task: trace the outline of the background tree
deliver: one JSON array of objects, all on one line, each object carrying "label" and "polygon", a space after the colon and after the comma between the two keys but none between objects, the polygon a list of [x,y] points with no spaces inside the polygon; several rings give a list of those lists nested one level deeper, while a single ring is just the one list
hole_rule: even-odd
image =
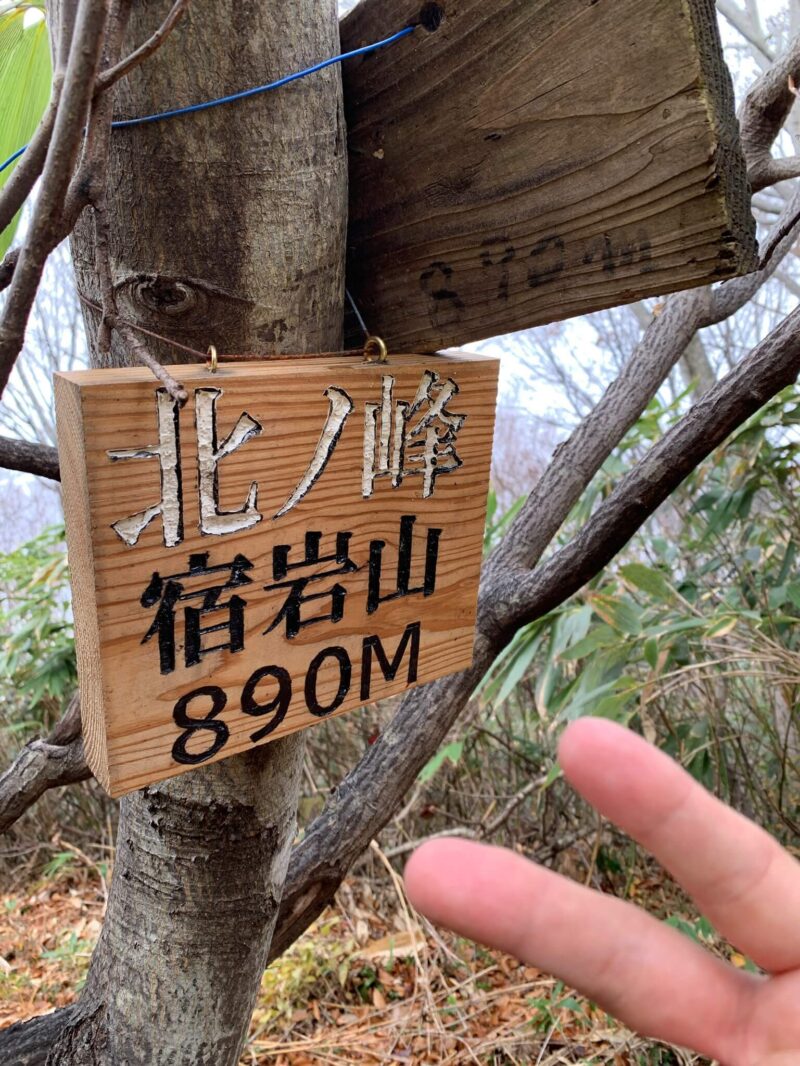
[{"label": "background tree", "polygon": [[[794,310],[705,393],[595,504],[583,525],[561,544],[556,538],[598,473],[705,327],[721,323],[754,298],[780,267],[796,238],[798,203],[793,192],[779,209],[758,272],[720,287],[672,297],[655,310],[640,309],[647,325],[603,397],[577,395],[583,420],[556,452],[485,565],[473,669],[408,693],[392,721],[338,788],[289,858],[303,741],[294,737],[124,798],[109,909],[84,992],[75,1006],[0,1034],[0,1054],[9,1062],[236,1062],[264,964],[294,940],[330,900],[345,873],[400,806],[409,787],[439,747],[484,675],[521,629],[552,611],[594,578],[650,516],[719,444],[794,380],[800,367],[800,318]],[[115,115],[141,114],[169,106],[175,94],[200,100],[263,79],[265,54],[275,76],[337,52],[336,12],[326,0],[272,4],[267,12],[229,3],[193,5],[170,44],[150,55],[142,69],[118,63],[188,5],[134,7],[125,0],[64,1],[49,17],[54,30],[54,105],[0,200],[0,226],[11,219],[41,171],[37,208],[20,250],[4,263],[2,275],[8,290],[0,323],[0,365],[7,380],[18,354],[46,258],[71,229],[80,293],[103,309],[86,311],[94,365],[175,359],[169,348],[140,339],[139,324],[202,350],[213,330],[233,350],[326,350],[340,347],[344,237],[344,141],[338,75],[332,71],[288,94],[269,96],[262,109],[208,112],[195,121],[109,136],[112,101]],[[743,139],[754,188],[761,193],[798,172],[796,159],[773,161],[770,153],[795,102],[791,83],[800,77],[800,40],[794,37],[782,55],[765,68],[742,109]],[[6,826],[47,787],[87,775],[74,716],[48,741],[28,746],[0,781],[0,826]],[[52,453],[6,442],[0,448],[4,465],[54,474]],[[236,48],[218,47],[233,34]]]}]

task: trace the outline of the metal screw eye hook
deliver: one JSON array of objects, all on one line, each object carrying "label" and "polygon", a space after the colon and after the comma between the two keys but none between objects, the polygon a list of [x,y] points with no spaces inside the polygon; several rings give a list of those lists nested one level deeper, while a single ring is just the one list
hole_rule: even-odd
[{"label": "metal screw eye hook", "polygon": [[364,359],[366,363],[385,364],[388,360],[388,350],[384,341],[379,337],[371,335],[367,337],[364,346]]},{"label": "metal screw eye hook", "polygon": [[218,355],[216,347],[213,344],[208,347],[207,353],[209,357],[209,361],[206,366],[212,375],[217,373],[219,364]]}]

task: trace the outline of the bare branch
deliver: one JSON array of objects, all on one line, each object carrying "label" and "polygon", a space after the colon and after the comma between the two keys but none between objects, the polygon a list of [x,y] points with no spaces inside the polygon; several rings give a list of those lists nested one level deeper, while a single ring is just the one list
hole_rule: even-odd
[{"label": "bare branch", "polygon": [[402,804],[403,796],[433,752],[438,749],[487,669],[502,648],[502,639],[494,633],[491,637],[481,630],[481,622],[489,628],[493,625],[484,615],[477,628],[473,667],[405,694],[396,715],[350,774],[340,783],[320,816],[312,823],[301,843],[294,848],[283,893],[279,915],[270,950],[270,960],[279,956],[329,904],[347,871]]},{"label": "bare branch", "polygon": [[63,1030],[78,1013],[78,1006],[73,1004],[46,1014],[34,1017],[27,1021],[16,1023],[0,1031],[0,1052],[7,1066],[45,1066],[50,1052],[55,1042]]},{"label": "bare branch", "polygon": [[744,13],[730,0],[717,0],[717,7],[720,12],[740,34],[756,51],[756,58],[761,64],[770,63],[775,59],[768,42],[758,26],[754,26]]},{"label": "bare branch", "polygon": [[48,148],[51,140],[60,99],[63,77],[55,74],[49,104],[25,152],[0,192],[0,233],[7,228],[26,200],[44,167]]},{"label": "bare branch", "polygon": [[660,315],[653,318],[621,374],[609,387],[597,405],[565,442],[557,448],[550,463],[492,557],[491,570],[500,571],[509,566],[535,565],[605,460],[634,424],[676,364],[708,313],[711,297],[708,288],[671,296]]},{"label": "bare branch", "polygon": [[58,27],[57,31],[58,37],[55,51],[56,69],[63,72],[66,68],[68,63],[74,34],[80,0],[60,0],[58,8]]},{"label": "bare branch", "polygon": [[81,0],[61,97],[50,146],[42,175],[42,189],[34,218],[14,272],[0,326],[0,394],[4,389],[23,343],[26,325],[47,257],[63,236],[63,219],[66,197],[83,136],[83,131],[103,44],[110,0]]},{"label": "bare branch", "polygon": [[698,330],[719,323],[743,307],[771,277],[797,238],[800,207],[800,194],[798,190],[775,225],[765,261],[757,272],[729,281],[715,290],[707,289],[677,294],[667,300],[662,313],[653,318],[625,367],[581,425],[556,450],[551,461],[492,558],[492,567],[501,570],[506,566],[535,565],[603,463],[634,424],[697,335]]},{"label": "bare branch", "polygon": [[786,270],[778,269],[776,271],[776,275],[780,280],[783,286],[796,297],[800,298],[800,285]]},{"label": "bare branch", "polygon": [[80,705],[75,696],[63,717],[46,740],[35,739],[24,747],[7,771],[0,778],[0,833],[5,832],[49,789],[85,780],[93,776],[86,763],[80,729]]},{"label": "bare branch", "polygon": [[751,274],[730,280],[719,287],[713,294],[711,313],[707,325],[716,324],[729,317],[747,303],[774,274],[797,240],[800,227],[800,189],[798,189],[771,229],[758,269]]},{"label": "bare branch", "polygon": [[796,100],[792,85],[800,81],[800,35],[792,40],[786,52],[762,76],[747,95],[740,112],[741,137],[743,149],[748,168],[748,175],[753,191],[757,192],[775,183],[800,175],[800,159],[772,159],[772,149]]},{"label": "bare branch", "polygon": [[495,817],[481,826],[478,835],[480,839],[485,839],[497,833],[506,823],[512,815],[525,801],[531,795],[536,791],[543,788],[547,783],[547,775],[531,780],[512,797]]},{"label": "bare branch", "polygon": [[59,459],[57,449],[46,445],[4,437],[0,437],[0,468],[28,473],[56,481],[60,481]]},{"label": "bare branch", "polygon": [[701,398],[692,408],[619,483],[572,542],[527,576],[516,574],[504,579],[505,591],[496,590],[505,606],[504,623],[517,627],[539,617],[567,599],[610,562],[644,523],[681,483],[704,460],[733,432],[773,397],[796,381],[800,368],[800,309],[795,310],[719,383]]},{"label": "bare branch", "polygon": [[461,839],[476,839],[478,835],[477,831],[468,827],[460,825],[454,828],[444,830],[419,839],[409,840],[395,846],[383,849],[384,856],[389,859],[396,858],[408,854],[429,841],[457,837]]},{"label": "bare branch", "polygon": [[177,0],[158,30],[134,52],[111,68],[102,72],[96,81],[96,93],[105,91],[147,59],[161,46],[180,20],[188,7],[191,0]]},{"label": "bare branch", "polygon": [[11,283],[19,257],[19,248],[17,247],[8,251],[0,264],[0,292],[8,287]]},{"label": "bare branch", "polygon": [[762,169],[752,172],[751,180],[754,191],[758,190],[777,183],[794,179],[800,176],[800,156],[787,157],[775,159],[771,157],[768,164]]},{"label": "bare branch", "polygon": [[399,807],[405,791],[449,731],[481,678],[520,625],[538,618],[568,598],[606,565],[654,510],[728,434],[796,378],[800,367],[800,313],[797,309],[726,378],[711,390],[620,484],[598,510],[575,541],[533,572],[487,570],[482,583],[473,667],[406,694],[392,722],[338,788],[293,853],[270,957],[277,957],[324,910],[347,870]]}]

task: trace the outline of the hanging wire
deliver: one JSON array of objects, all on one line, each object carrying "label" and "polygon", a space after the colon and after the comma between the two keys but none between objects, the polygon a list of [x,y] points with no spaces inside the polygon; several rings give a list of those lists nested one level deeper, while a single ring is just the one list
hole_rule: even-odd
[{"label": "hanging wire", "polygon": [[[135,323],[125,320],[119,316],[115,316],[120,324],[164,343],[179,350],[195,356],[203,362],[207,357],[207,353],[187,346],[175,340],[157,333]],[[103,315],[104,309],[100,304],[79,293],[77,293],[79,300],[87,306]]]},{"label": "hanging wire", "polygon": [[[361,348],[301,353],[219,353],[214,345],[210,345],[205,353],[119,316],[115,316],[119,324],[159,341],[178,350],[195,356],[198,362],[204,362],[213,373],[217,372],[219,364],[224,363],[310,359],[329,357],[352,357],[363,355],[368,358],[374,347],[370,343],[380,340],[370,336],[365,329],[367,343]],[[104,307],[78,292],[78,300],[102,315]]]},{"label": "hanging wire", "polygon": [[360,311],[349,289],[345,289],[347,299],[350,304],[361,329],[366,337],[370,337],[370,332]]},{"label": "hanging wire", "polygon": [[[122,129],[156,122],[188,114],[195,113],[255,96],[284,86],[347,60],[372,53],[389,46],[414,33],[418,24],[413,24],[382,40],[330,58],[298,72],[283,77],[273,82],[216,99],[136,118],[115,121],[111,123],[112,129]],[[24,145],[0,165],[0,174],[24,153],[28,146]]]}]

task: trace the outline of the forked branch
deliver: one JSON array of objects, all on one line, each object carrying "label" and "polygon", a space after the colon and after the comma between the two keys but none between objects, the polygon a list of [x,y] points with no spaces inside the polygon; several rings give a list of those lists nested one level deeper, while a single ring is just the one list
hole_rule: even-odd
[{"label": "forked branch", "polygon": [[89,778],[93,775],[86,764],[80,728],[80,708],[78,700],[73,698],[64,716],[47,739],[33,739],[23,748],[7,771],[0,778],[0,833],[4,832],[50,788],[72,784]]},{"label": "forked branch", "polygon": [[706,394],[658,445],[635,467],[601,506],[577,538],[536,570],[488,571],[482,583],[473,668],[408,693],[391,723],[338,788],[293,854],[271,952],[273,959],[289,946],[328,904],[345,873],[399,807],[406,792],[430,756],[442,742],[482,677],[519,627],[554,609],[601,571],[656,508],[667,499],[681,481],[737,427],[796,378],[800,370],[800,311],[796,310],[719,384]]},{"label": "forked branch", "polygon": [[778,182],[800,176],[800,157],[776,159],[771,155],[774,145],[796,100],[794,88],[800,81],[800,34],[792,40],[786,53],[777,60],[756,83],[748,94],[741,109],[740,118],[742,143],[748,166],[748,175],[754,193]]}]

